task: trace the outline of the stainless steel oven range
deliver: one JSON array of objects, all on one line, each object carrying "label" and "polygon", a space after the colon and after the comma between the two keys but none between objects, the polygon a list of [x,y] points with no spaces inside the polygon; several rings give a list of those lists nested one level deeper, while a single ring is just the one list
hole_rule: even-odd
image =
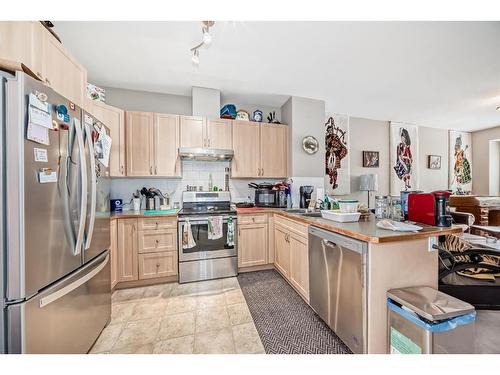
[{"label": "stainless steel oven range", "polygon": [[[230,208],[230,192],[190,192],[184,191],[182,198],[182,208],[178,215],[179,283],[228,277],[237,275],[237,215],[235,210]],[[209,239],[209,217],[222,216],[222,236],[218,239]],[[191,247],[183,246],[184,228],[189,222],[195,245]],[[232,220],[234,228],[234,243],[228,242],[228,228]]]}]

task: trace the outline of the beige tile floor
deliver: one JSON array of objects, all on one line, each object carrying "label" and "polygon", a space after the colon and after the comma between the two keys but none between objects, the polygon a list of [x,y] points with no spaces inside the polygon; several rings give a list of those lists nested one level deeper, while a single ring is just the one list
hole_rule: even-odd
[{"label": "beige tile floor", "polygon": [[159,354],[194,354],[264,353],[264,349],[236,278],[221,279],[187,284],[172,283],[138,288],[119,290],[112,295],[112,312],[111,321],[101,334],[90,353],[99,353],[124,354],[128,353]]}]

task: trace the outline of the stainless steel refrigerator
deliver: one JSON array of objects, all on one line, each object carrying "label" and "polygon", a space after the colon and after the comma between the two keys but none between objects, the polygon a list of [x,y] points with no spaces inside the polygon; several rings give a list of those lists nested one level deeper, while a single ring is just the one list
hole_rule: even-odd
[{"label": "stainless steel refrigerator", "polygon": [[[104,125],[40,82],[22,73],[12,75],[0,71],[1,87],[0,119],[2,127],[3,190],[2,203],[5,219],[1,233],[5,239],[2,256],[4,260],[3,272],[4,294],[3,299],[4,343],[7,353],[87,353],[110,318],[111,310],[109,253],[110,239],[109,210],[109,173],[103,160],[100,134]],[[33,128],[28,123],[48,121],[53,128],[45,130],[38,125]]]}]

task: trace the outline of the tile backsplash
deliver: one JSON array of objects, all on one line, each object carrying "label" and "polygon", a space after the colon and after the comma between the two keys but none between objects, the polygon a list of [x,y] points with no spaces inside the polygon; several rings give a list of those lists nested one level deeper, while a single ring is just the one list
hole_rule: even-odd
[{"label": "tile backsplash", "polygon": [[[185,191],[187,185],[203,186],[203,190],[207,192],[210,173],[212,177],[213,186],[224,189],[224,182],[225,168],[230,166],[230,162],[213,162],[191,161],[182,161],[182,178],[115,178],[111,179],[111,199],[123,199],[125,204],[132,198],[132,194],[143,187],[149,188],[152,187],[158,188],[164,194],[169,194],[172,198],[172,202],[181,202],[182,198],[182,191]],[[253,179],[230,179],[229,186],[233,203],[249,199],[253,201],[254,197],[254,189],[248,187],[248,183],[252,181],[257,183],[265,180]],[[266,179],[267,182],[273,182],[278,180],[272,179]]]}]

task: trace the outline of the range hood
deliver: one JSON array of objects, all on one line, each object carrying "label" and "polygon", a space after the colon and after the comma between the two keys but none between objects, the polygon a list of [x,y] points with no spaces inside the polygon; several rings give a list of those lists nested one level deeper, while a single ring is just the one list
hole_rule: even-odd
[{"label": "range hood", "polygon": [[184,147],[179,149],[179,155],[182,160],[188,160],[211,161],[228,161],[232,159],[235,151],[228,149],[200,148],[188,148]]}]

